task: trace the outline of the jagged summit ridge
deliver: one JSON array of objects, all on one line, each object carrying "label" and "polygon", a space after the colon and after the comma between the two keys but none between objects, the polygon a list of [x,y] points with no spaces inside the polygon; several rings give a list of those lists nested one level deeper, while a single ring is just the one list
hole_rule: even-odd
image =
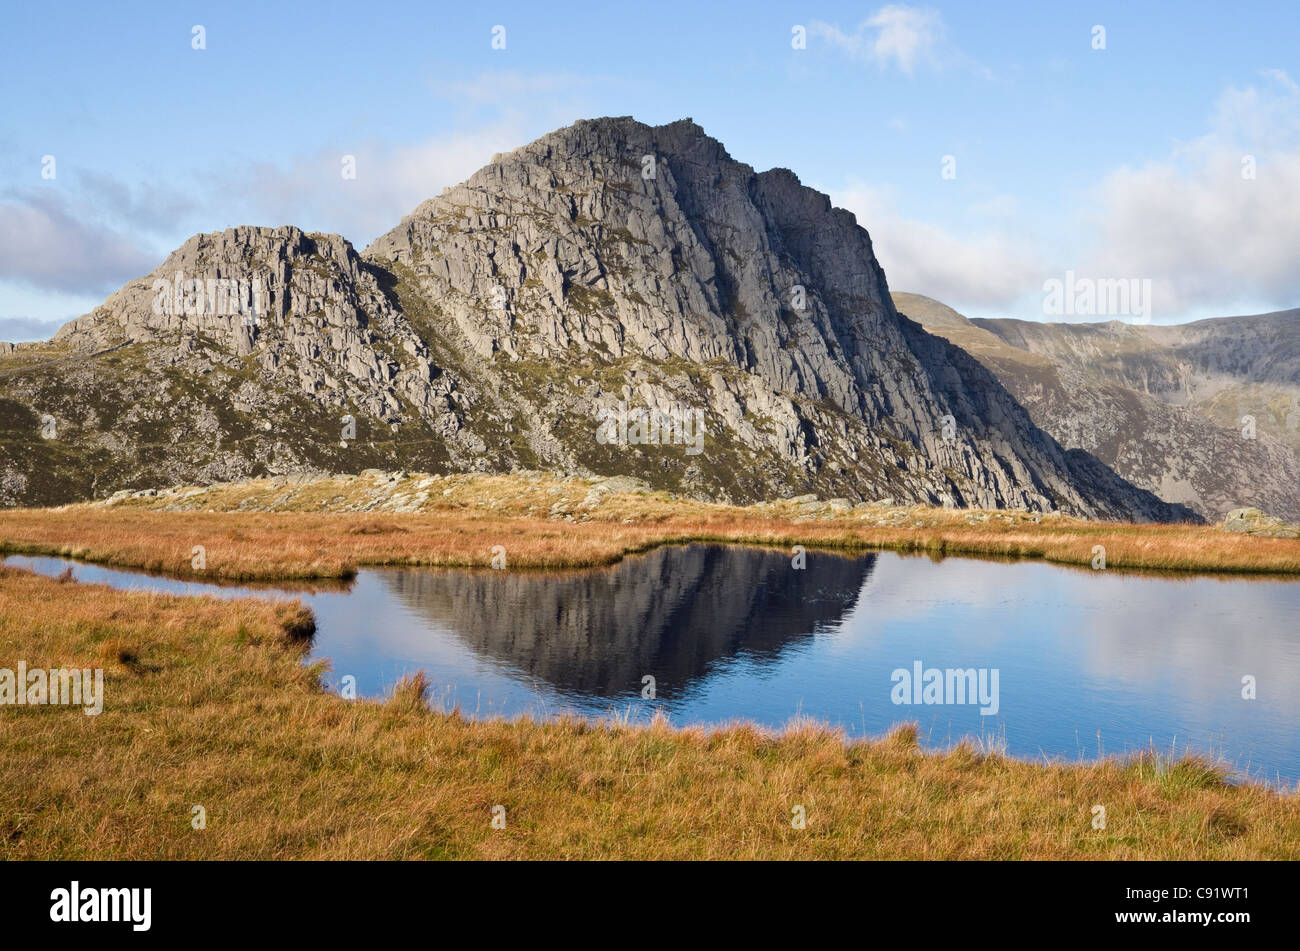
[{"label": "jagged summit ridge", "polygon": [[[1082,511],[1121,513],[1130,504],[1085,499],[1071,484],[1070,460],[1025,417],[989,376],[967,365],[977,396],[942,381],[952,366],[930,375],[914,353],[914,336],[896,314],[867,232],[822,194],[801,185],[788,169],[759,173],[734,159],[692,122],[653,127],[622,119],[579,122],[509,154],[422,205],[364,252],[378,264],[410,271],[411,281],[479,363],[475,375],[500,375],[508,387],[511,363],[554,359],[559,352],[579,361],[630,362],[631,376],[618,390],[592,386],[568,395],[576,415],[587,415],[605,399],[630,396],[650,407],[699,398],[745,451],[770,456],[801,473],[819,473],[846,493],[871,493],[902,481],[924,501],[1055,507],[1058,498]],[[705,387],[686,385],[671,372],[674,360],[713,366]],[[957,433],[945,440],[939,422],[952,415]],[[991,443],[997,461],[975,448],[978,439]]]}]

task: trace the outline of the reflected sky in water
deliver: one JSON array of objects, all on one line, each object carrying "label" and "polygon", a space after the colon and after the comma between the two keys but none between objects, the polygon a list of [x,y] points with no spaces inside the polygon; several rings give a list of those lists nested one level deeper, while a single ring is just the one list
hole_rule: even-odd
[{"label": "reflected sky in water", "polygon": [[[1300,582],[1137,575],[1066,568],[1041,562],[1002,563],[961,558],[938,560],[887,553],[850,557],[809,552],[806,570],[795,571],[786,552],[697,545],[660,549],[604,569],[555,573],[390,569],[362,571],[348,588],[289,591],[313,607],[319,626],[311,657],[331,659],[330,686],[354,675],[361,695],[380,696],[402,675],[423,668],[435,684],[434,703],[478,716],[569,712],[642,718],[663,710],[677,725],[747,719],[775,727],[800,714],[838,724],[852,735],[878,735],[899,721],[915,720],[926,743],[941,747],[967,736],[985,739],[1017,756],[1075,759],[1147,748],[1205,753],[1257,778],[1295,784],[1300,768]],[[999,711],[983,717],[975,705],[894,705],[891,673],[919,661],[927,668],[996,668],[999,672]],[[275,596],[274,589],[206,585],[76,564],[78,580],[179,593]],[[7,563],[55,574],[67,564],[60,559],[13,557]],[[1257,700],[1241,699],[1244,675],[1257,677]],[[642,699],[643,676],[655,677],[656,699]]]}]

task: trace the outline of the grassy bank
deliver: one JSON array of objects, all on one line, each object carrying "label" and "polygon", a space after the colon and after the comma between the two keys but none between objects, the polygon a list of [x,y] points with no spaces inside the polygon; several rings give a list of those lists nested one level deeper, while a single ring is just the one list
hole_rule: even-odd
[{"label": "grassy bank", "polygon": [[[1171,764],[1149,759],[1070,766],[1021,763],[964,746],[943,755],[921,753],[907,728],[875,743],[846,743],[838,733],[805,724],[776,737],[745,727],[711,732],[554,722],[477,722],[426,710],[410,685],[388,702],[347,701],[323,692],[301,660],[308,619],[294,604],[253,599],[232,602],[122,592],[0,568],[0,667],[103,667],[107,700],[99,717],[66,707],[0,707],[0,859],[35,858],[767,858],[1300,858],[1300,799],[1258,787],[1225,785],[1215,771],[1193,760]],[[807,828],[791,828],[791,809],[805,806]],[[1106,829],[1092,829],[1092,806],[1106,808]],[[495,805],[505,806],[506,829],[490,825]],[[206,809],[206,829],[193,829],[194,805]]]},{"label": "grassy bank", "polygon": [[[698,502],[630,488],[620,480],[562,479],[534,474],[519,476],[387,476],[376,474],[298,482],[267,480],[201,489],[177,489],[154,496],[50,509],[0,511],[0,552],[64,555],[107,564],[231,580],[341,578],[366,565],[488,566],[495,546],[503,546],[510,568],[581,567],[605,564],[664,543],[710,541],[846,549],[875,548],[933,553],[1040,558],[1065,564],[1090,565],[1100,544],[1109,569],[1184,570],[1223,573],[1300,574],[1300,540],[1227,533],[1217,527],[1090,522],[1059,515],[819,502],[793,500],[743,507]],[[205,568],[194,570],[195,546],[202,546]]]}]

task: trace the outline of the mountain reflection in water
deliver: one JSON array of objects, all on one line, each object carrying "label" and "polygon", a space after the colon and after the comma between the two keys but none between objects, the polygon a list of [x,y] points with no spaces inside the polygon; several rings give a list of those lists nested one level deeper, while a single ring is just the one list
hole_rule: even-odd
[{"label": "mountain reflection in water", "polygon": [[692,682],[707,675],[716,663],[742,655],[754,663],[772,662],[784,650],[796,647],[837,622],[855,605],[877,557],[809,554],[805,569],[794,570],[790,553],[771,550],[696,545],[659,549],[600,570],[563,573],[391,571],[381,576],[399,600],[437,625],[446,627],[474,650],[560,689],[600,697],[613,697],[640,690],[643,675],[654,675],[658,694],[668,699],[678,695]]},{"label": "mountain reflection in water", "polygon": [[[383,697],[402,676],[423,669],[433,683],[432,704],[473,716],[574,714],[635,720],[665,713],[674,724],[720,724],[742,719],[775,728],[800,715],[834,724],[854,736],[878,736],[899,722],[915,721],[924,745],[939,748],[972,736],[1020,757],[1079,759],[1146,749],[1211,756],[1242,773],[1286,785],[1300,781],[1300,582],[1188,575],[1166,576],[1069,568],[1038,561],[1003,562],[957,557],[939,559],[886,553],[853,558],[808,551],[806,570],[795,570],[786,551],[697,545],[659,549],[605,569],[561,572],[362,569],[351,586],[272,589],[221,586],[40,557],[7,556],[4,563],[56,575],[71,564],[77,581],[167,593],[300,598],[315,614],[318,625],[308,661],[328,660],[327,689],[354,686],[359,697]],[[925,669],[998,671],[998,713],[985,716],[975,703],[903,703],[893,690],[894,671]],[[655,696],[641,695],[645,676],[655,677]]]}]

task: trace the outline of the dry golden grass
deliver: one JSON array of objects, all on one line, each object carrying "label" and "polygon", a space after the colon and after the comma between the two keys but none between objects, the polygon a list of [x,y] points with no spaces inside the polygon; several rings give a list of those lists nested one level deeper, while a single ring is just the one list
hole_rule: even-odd
[{"label": "dry golden grass", "polygon": [[[428,711],[420,678],[404,682],[389,703],[344,700],[319,690],[315,671],[302,666],[304,613],[296,603],[173,597],[121,592],[0,568],[0,665],[104,667],[106,704],[99,717],[62,707],[0,707],[0,859],[431,858],[1300,858],[1300,798],[1259,787],[1224,785],[1218,773],[1193,759],[1171,764],[1154,758],[1069,766],[1022,763],[963,746],[943,755],[920,752],[913,728],[901,727],[880,741],[850,743],[831,729],[800,722],[778,737],[744,725],[717,731],[594,725],[577,721],[476,721]],[[807,828],[792,829],[791,809],[800,804],[807,810]],[[1107,829],[1091,828],[1094,804],[1107,807]],[[490,826],[495,805],[506,807],[506,829]],[[206,809],[206,829],[190,826],[195,805]]]},{"label": "dry golden grass", "polygon": [[[1090,565],[1095,545],[1105,546],[1107,568],[1300,574],[1300,540],[1226,533],[1217,527],[1090,522],[1057,515],[915,508],[874,507],[813,519],[791,502],[739,507],[690,501],[665,494],[592,491],[598,480],[526,476],[408,477],[390,484],[363,476],[326,478],[294,487],[270,480],[189,490],[122,502],[0,512],[0,552],[63,555],[101,563],[227,580],[340,578],[365,565],[488,566],[494,545],[505,546],[510,567],[581,567],[605,564],[661,544],[706,541],[845,549],[875,548],[933,553],[1042,558],[1065,564]],[[194,546],[206,549],[206,569],[200,573],[191,568]],[[550,517],[551,507],[558,503],[573,521]],[[415,511],[384,511],[400,505]]]}]

